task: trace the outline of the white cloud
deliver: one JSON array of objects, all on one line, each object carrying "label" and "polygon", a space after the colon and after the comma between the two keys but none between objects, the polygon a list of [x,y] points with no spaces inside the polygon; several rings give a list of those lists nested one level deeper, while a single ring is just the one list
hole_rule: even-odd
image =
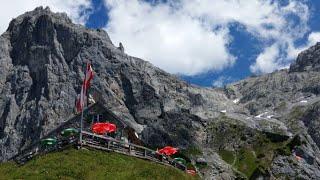
[{"label": "white cloud", "polygon": [[87,17],[87,15],[85,14],[80,16],[80,12],[84,9],[90,8],[91,6],[91,1],[89,0],[12,0],[8,1],[5,1],[1,2],[0,10],[1,14],[0,19],[0,33],[2,33],[6,30],[8,26],[10,21],[14,18],[27,11],[30,11],[34,9],[39,6],[45,6],[43,7],[49,6],[52,11],[57,12],[66,12],[71,18],[74,22],[79,23],[84,23]]},{"label": "white cloud", "polygon": [[[183,0],[184,4],[184,10],[190,14],[194,17],[199,17],[203,19],[212,25],[220,26],[221,24],[226,25],[230,23],[235,22],[239,23],[245,26],[248,31],[252,33],[263,37],[270,36],[276,36],[279,32],[276,30],[280,28],[285,21],[279,13],[278,5],[267,0],[230,0],[226,1],[198,0],[193,1]],[[267,28],[272,26],[274,29]]]},{"label": "white cloud", "polygon": [[293,41],[289,41],[288,43],[287,52],[288,53],[287,57],[290,59],[295,59],[298,55],[301,52],[314,45],[318,42],[320,42],[320,32],[311,32],[308,37],[308,39],[306,43],[304,45],[296,47],[293,45]]},{"label": "white cloud", "polygon": [[[288,5],[280,5],[277,1],[269,0],[230,0],[226,1],[216,0],[184,0],[176,1],[170,0],[166,3],[151,4],[144,1],[136,0],[124,1],[126,0],[104,0],[110,9],[109,14],[109,22],[106,28],[115,43],[123,42],[127,53],[136,56],[141,57],[166,70],[172,73],[180,73],[190,75],[201,73],[210,70],[220,70],[231,66],[236,59],[228,50],[228,46],[232,43],[232,38],[229,31],[229,26],[233,23],[239,23],[251,34],[260,40],[263,51],[257,57],[255,64],[252,65],[250,69],[254,72],[264,73],[285,67],[294,59],[297,53],[302,48],[294,46],[294,42],[305,35],[309,29],[307,23],[310,15],[308,7],[304,1],[294,0],[289,0]],[[276,51],[275,48],[281,48]]]},{"label": "white cloud", "polygon": [[[237,58],[229,52],[228,47],[233,41],[229,31],[230,24],[238,23],[262,43],[258,45],[263,48],[261,54],[257,55],[256,61],[250,68],[253,73],[266,73],[286,66],[295,59],[298,53],[320,40],[320,32],[311,33],[306,44],[297,47],[294,42],[304,36],[308,31],[309,8],[304,1],[296,0],[289,0],[288,5],[282,6],[276,1],[270,0],[230,0],[226,1],[216,0],[182,0],[176,1],[170,0],[166,3],[151,4],[141,0],[105,0],[106,4],[110,9],[107,29],[114,43],[122,42],[128,54],[143,58],[171,73],[180,73],[190,75],[198,74],[211,70],[218,71],[233,65]],[[0,16],[0,33],[4,32],[11,19],[38,6],[49,6],[53,11],[65,12],[72,18],[74,22],[84,24],[89,14],[80,14],[83,10],[91,7],[91,0],[30,0],[26,1],[16,0],[1,3],[0,12],[4,15]],[[275,47],[279,48],[276,52]],[[292,16],[296,18],[287,18]]]},{"label": "white cloud", "polygon": [[193,18],[181,10],[171,7],[167,4],[162,4],[153,6],[145,2],[134,0],[130,1],[120,0],[107,0],[107,4],[112,9],[109,13],[109,21],[107,30],[112,40],[117,43],[122,42],[128,54],[143,58],[164,69],[172,73],[181,73],[191,75],[214,69],[215,70],[220,70],[233,64],[234,58],[228,51],[227,47],[230,42],[227,28],[221,28],[214,31],[209,27],[203,26],[199,20]]},{"label": "white cloud", "polygon": [[213,87],[222,87],[226,84],[231,82],[235,80],[231,77],[227,76],[221,76],[219,77],[215,80],[212,82]]},{"label": "white cloud", "polygon": [[[288,38],[281,42],[279,41],[271,46],[266,48],[257,58],[255,63],[254,64],[250,66],[250,70],[254,73],[258,74],[265,73],[269,73],[279,69],[287,68],[289,67],[289,63],[297,57],[299,53],[314,45],[318,42],[320,42],[320,32],[313,32],[309,34],[307,42],[304,45],[296,47],[294,46],[293,39]],[[283,51],[282,53],[280,52]]]},{"label": "white cloud", "polygon": [[308,40],[308,42],[309,46],[314,45],[318,42],[320,42],[320,32],[313,32],[309,35]]},{"label": "white cloud", "polygon": [[267,48],[257,57],[256,62],[255,64],[250,66],[250,70],[255,73],[266,73],[271,72],[275,70],[279,67],[279,64],[277,64],[277,59],[279,55],[279,51],[280,47],[276,44],[273,44],[273,45]]}]

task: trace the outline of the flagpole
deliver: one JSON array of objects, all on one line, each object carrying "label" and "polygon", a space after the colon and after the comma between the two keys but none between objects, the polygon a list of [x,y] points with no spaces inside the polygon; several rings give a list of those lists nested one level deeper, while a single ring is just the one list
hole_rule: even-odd
[{"label": "flagpole", "polygon": [[85,108],[82,108],[81,118],[80,125],[80,145],[82,148],[82,138],[83,124],[83,114],[84,110],[83,109]]},{"label": "flagpole", "polygon": [[[85,105],[84,99],[83,101],[83,105],[81,113],[80,128],[80,146],[82,149],[82,145],[83,133],[82,135],[83,129],[83,117]],[[84,84],[86,80],[87,69],[87,65],[86,67],[84,81],[82,85],[83,93],[84,94],[86,94],[86,85]]]}]

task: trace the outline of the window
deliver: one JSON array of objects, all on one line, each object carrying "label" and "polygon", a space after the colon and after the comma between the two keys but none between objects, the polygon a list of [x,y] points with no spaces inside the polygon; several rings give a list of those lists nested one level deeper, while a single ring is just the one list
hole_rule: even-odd
[{"label": "window", "polygon": [[93,117],[94,122],[99,122],[103,121],[103,116],[100,114],[95,114]]}]

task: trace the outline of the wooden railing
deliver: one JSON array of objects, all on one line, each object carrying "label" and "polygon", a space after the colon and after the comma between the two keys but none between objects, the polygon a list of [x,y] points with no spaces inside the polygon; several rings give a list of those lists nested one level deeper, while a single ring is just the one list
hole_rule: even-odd
[{"label": "wooden railing", "polygon": [[[18,154],[10,158],[9,160],[14,160],[20,162],[20,159],[23,159],[31,153],[35,151],[36,147],[38,150],[41,145],[41,140],[46,138],[60,136],[60,132],[64,129],[70,127],[76,128],[80,127],[79,115],[80,117],[79,113],[78,115],[72,115],[71,117],[67,118],[68,120],[63,122],[54,129],[50,131],[39,139],[35,141],[27,147],[19,151]],[[98,103],[95,103],[88,106],[88,107],[84,109],[84,113],[85,113],[92,107]]]},{"label": "wooden railing", "polygon": [[96,149],[115,152],[139,158],[148,160],[165,165],[177,168],[183,171],[187,170],[186,166],[168,156],[158,153],[158,152],[148,148],[134,144],[122,141],[109,137],[98,135],[86,131],[82,131],[83,137],[82,142],[77,141],[79,140],[78,136],[72,138],[68,138],[64,140],[59,140],[57,145],[50,147],[43,147],[40,143],[35,146],[24,154],[15,158],[15,161],[19,163],[19,164],[23,164],[33,157],[55,151],[60,151],[72,145],[85,146]]},{"label": "wooden railing", "polygon": [[172,166],[181,170],[186,171],[187,167],[184,165],[168,156],[159,153],[151,149],[141,146],[135,144],[129,143],[122,141],[117,140],[113,138],[104,136],[97,135],[89,132],[83,131],[83,139],[81,143],[80,141],[81,146],[87,146],[93,148],[102,150],[111,151],[139,158],[153,161],[162,164]]}]

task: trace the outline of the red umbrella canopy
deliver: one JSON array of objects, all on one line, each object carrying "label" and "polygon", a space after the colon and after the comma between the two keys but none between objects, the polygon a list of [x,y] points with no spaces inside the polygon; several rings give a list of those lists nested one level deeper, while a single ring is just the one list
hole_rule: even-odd
[{"label": "red umbrella canopy", "polygon": [[106,130],[108,133],[115,132],[116,130],[116,125],[112,123],[105,123],[104,126]]},{"label": "red umbrella canopy", "polygon": [[187,169],[186,172],[191,175],[194,176],[196,175],[196,171],[192,169]]},{"label": "red umbrella canopy", "polygon": [[92,128],[92,131],[96,134],[105,134],[107,132],[104,126],[104,123],[95,123],[94,125],[93,123],[91,130]]},{"label": "red umbrella canopy", "polygon": [[172,155],[178,152],[178,148],[176,148],[169,146],[167,146],[163,148],[159,150],[158,149],[158,153],[170,156],[171,155]]},{"label": "red umbrella canopy", "polygon": [[102,134],[114,132],[116,131],[116,125],[111,123],[96,123],[92,125],[92,131],[97,134]]}]

